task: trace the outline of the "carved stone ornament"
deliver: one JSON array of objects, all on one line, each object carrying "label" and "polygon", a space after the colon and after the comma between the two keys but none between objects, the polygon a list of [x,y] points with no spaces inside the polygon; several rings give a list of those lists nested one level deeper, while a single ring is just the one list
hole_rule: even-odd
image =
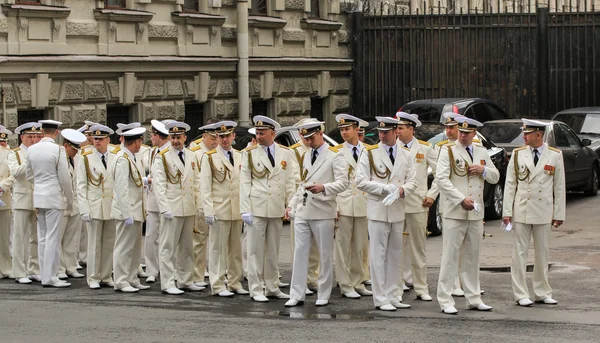
[{"label": "carved stone ornament", "polygon": [[112,32],[116,32],[117,28],[116,22],[112,22],[112,20],[109,24],[109,30]]},{"label": "carved stone ornament", "polygon": [[187,33],[188,35],[192,35],[194,30],[192,25],[187,25]]},{"label": "carved stone ornament", "polygon": [[28,27],[28,22],[27,18],[25,18],[21,17],[20,19],[19,17],[19,28],[22,30],[26,30]]}]

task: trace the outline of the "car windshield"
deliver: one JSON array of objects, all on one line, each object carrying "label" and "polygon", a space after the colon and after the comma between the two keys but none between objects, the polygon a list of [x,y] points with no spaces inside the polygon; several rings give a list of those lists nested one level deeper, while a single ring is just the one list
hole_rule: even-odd
[{"label": "car windshield", "polygon": [[418,114],[420,122],[440,122],[440,120],[444,104],[428,103],[409,103],[402,106],[401,111],[413,114]]},{"label": "car windshield", "polygon": [[600,135],[600,114],[572,113],[565,113],[561,114],[558,114],[554,119],[558,121],[561,121],[568,125],[575,133],[580,134],[593,134]]},{"label": "car windshield", "polygon": [[524,144],[523,136],[521,130],[522,124],[519,120],[519,122],[498,122],[494,123],[486,122],[484,126],[479,129],[482,134],[490,140],[495,143],[506,144]]}]

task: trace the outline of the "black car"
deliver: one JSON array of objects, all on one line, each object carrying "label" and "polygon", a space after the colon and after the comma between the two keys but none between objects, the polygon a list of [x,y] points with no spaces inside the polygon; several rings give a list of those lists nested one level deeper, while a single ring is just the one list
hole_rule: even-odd
[{"label": "black car", "polygon": [[558,112],[551,120],[560,121],[568,125],[578,136],[581,140],[586,139],[590,140],[589,148],[593,150],[600,156],[600,107],[587,107],[583,108],[574,108]]},{"label": "black car", "polygon": [[[499,219],[502,215],[503,193],[504,182],[508,163],[508,156],[503,148],[497,146],[479,132],[478,137],[484,147],[488,150],[488,154],[500,173],[500,181],[495,185],[491,185],[486,182],[484,189],[485,210],[486,218],[491,219]],[[438,122],[424,122],[421,126],[416,128],[415,133],[415,137],[420,140],[427,141],[434,144],[447,139],[444,132],[445,126]],[[442,221],[439,212],[439,195],[431,209],[430,207],[428,222],[428,230],[431,236],[437,236],[442,234]],[[377,130],[377,122],[365,119],[369,122],[369,126],[365,131],[365,138],[364,142],[367,144],[377,144],[379,141]],[[327,134],[337,141],[343,141],[338,129],[334,129]],[[428,181],[430,187],[433,180],[433,174],[429,170]]]},{"label": "black car", "polygon": [[[561,150],[563,154],[566,188],[570,191],[584,191],[585,195],[595,196],[598,191],[600,164],[598,156],[593,150],[588,147],[592,142],[587,138],[581,139],[573,132],[569,126],[562,122],[552,120],[539,120],[546,123],[546,129],[544,135],[544,142],[551,146]],[[522,125],[522,121],[518,119],[512,119],[487,122],[480,131],[486,135],[498,145],[504,147],[511,155],[513,149],[524,145],[523,135],[521,129]]]},{"label": "black car", "polygon": [[446,112],[450,112],[457,113],[470,118],[483,122],[493,120],[506,119],[511,118],[496,104],[489,100],[481,98],[439,98],[437,99],[424,99],[412,101],[401,106],[399,110],[405,112],[418,115],[421,122],[439,122],[443,123],[444,120],[442,114]]}]

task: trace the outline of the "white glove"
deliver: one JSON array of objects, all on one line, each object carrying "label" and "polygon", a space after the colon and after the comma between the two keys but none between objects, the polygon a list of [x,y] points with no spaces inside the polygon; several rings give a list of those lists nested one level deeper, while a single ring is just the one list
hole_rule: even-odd
[{"label": "white glove", "polygon": [[0,201],[0,207],[5,207],[6,205],[6,203],[1,200]]},{"label": "white glove", "polygon": [[504,222],[502,222],[501,225],[501,229],[507,232],[513,231],[512,230],[512,225],[510,221],[508,224],[504,224]]},{"label": "white glove", "polygon": [[398,188],[394,185],[390,184],[388,184],[384,186],[383,189],[386,193],[391,194],[397,192],[399,192]]},{"label": "white glove", "polygon": [[171,211],[167,211],[162,214],[165,219],[170,221],[171,220],[173,219],[173,216]]},{"label": "white glove", "polygon": [[213,226],[215,224],[216,218],[215,216],[206,216],[205,219],[206,224],[210,226]]},{"label": "white glove", "polygon": [[482,206],[479,204],[475,202],[473,205],[474,207],[474,211],[476,215],[477,215],[481,214],[482,210]]},{"label": "white glove", "polygon": [[241,214],[243,222],[248,225],[252,225],[253,221],[253,214],[251,213],[246,212]]},{"label": "white glove", "polygon": [[382,202],[384,206],[389,206],[395,201],[399,198],[399,191],[394,192],[396,193],[390,193]]},{"label": "white glove", "polygon": [[128,218],[126,218],[124,223],[125,227],[131,227],[134,223],[134,221],[132,217]]},{"label": "white glove", "polygon": [[91,218],[89,214],[90,213],[83,213],[82,215],[81,213],[81,218],[83,222],[87,222],[87,223],[91,222]]}]

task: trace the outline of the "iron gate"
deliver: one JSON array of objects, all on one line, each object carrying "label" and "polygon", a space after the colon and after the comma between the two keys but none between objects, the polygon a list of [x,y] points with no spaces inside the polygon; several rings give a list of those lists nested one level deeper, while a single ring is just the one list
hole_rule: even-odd
[{"label": "iron gate", "polygon": [[425,14],[406,6],[386,6],[387,2],[375,8],[366,2],[362,11],[353,13],[352,18],[354,68],[353,73],[353,110],[358,116],[392,115],[402,104],[415,99],[466,97],[482,97],[494,101],[512,117],[550,117],[558,111],[574,107],[600,105],[600,13],[593,8],[555,4],[549,8],[539,8],[535,3],[526,8],[515,2],[508,6],[486,4],[483,11],[468,5],[469,12],[452,3],[443,10],[430,8]]}]

